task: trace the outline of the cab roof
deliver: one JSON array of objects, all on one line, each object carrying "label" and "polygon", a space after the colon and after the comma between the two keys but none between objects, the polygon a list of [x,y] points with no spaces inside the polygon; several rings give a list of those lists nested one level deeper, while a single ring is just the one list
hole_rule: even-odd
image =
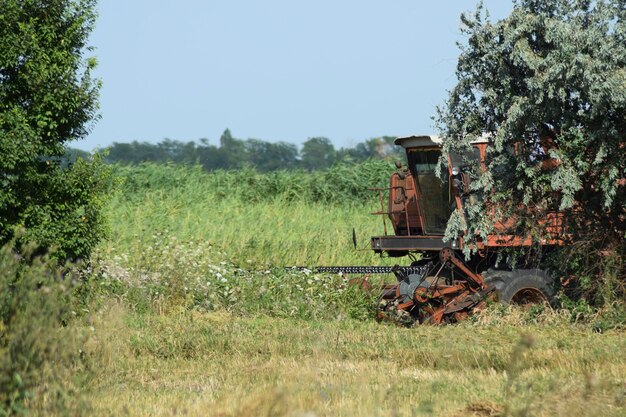
[{"label": "cab roof", "polygon": [[[411,136],[399,137],[394,140],[394,144],[401,146],[406,149],[406,148],[427,147],[441,147],[443,143],[443,137],[436,135],[413,135]],[[486,143],[490,142],[493,135],[486,133],[471,142],[473,144]]]},{"label": "cab roof", "polygon": [[406,149],[406,148],[423,147],[440,147],[443,141],[441,137],[436,135],[412,135],[414,136],[399,137],[394,140],[394,144],[401,146]]}]

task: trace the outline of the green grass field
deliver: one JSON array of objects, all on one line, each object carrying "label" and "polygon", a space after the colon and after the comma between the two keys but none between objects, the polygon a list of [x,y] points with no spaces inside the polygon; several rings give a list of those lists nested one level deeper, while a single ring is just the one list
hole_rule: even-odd
[{"label": "green grass field", "polygon": [[[137,168],[127,176],[123,190],[112,198],[110,209],[112,232],[110,241],[103,249],[110,254],[135,258],[149,247],[167,240],[193,241],[228,254],[230,260],[244,266],[266,266],[362,264],[367,265],[385,263],[369,250],[369,236],[383,233],[382,217],[368,214],[381,209],[376,193],[367,190],[367,186],[386,186],[386,179],[392,171],[388,165],[380,162],[355,167],[354,171],[365,171],[363,178],[355,177],[355,173],[344,168],[324,174],[294,173],[283,172],[262,174],[246,171],[237,173],[221,172],[209,174],[197,169],[156,166]],[[352,228],[357,229],[361,251],[354,251],[352,241]],[[337,183],[336,191],[328,188]]]},{"label": "green grass field", "polygon": [[[590,319],[573,324],[573,311],[553,311],[546,307],[529,310],[493,308],[457,326],[400,328],[373,320],[374,300],[338,276],[283,270],[290,265],[389,264],[367,251],[353,251],[351,240],[352,226],[359,230],[359,245],[367,247],[369,235],[382,233],[382,221],[367,213],[377,209],[375,198],[356,204],[344,195],[320,197],[308,191],[294,197],[295,190],[312,180],[307,175],[282,173],[279,179],[258,178],[250,184],[241,173],[206,174],[196,169],[147,167],[121,171],[130,179],[110,200],[111,238],[100,246],[89,269],[89,302],[74,325],[89,336],[82,349],[86,366],[77,373],[84,376],[80,387],[87,414],[119,416],[405,416],[422,415],[453,416],[626,416],[626,334],[622,329],[596,333]],[[284,185],[281,192],[269,193],[271,180]],[[224,192],[232,183],[232,194]]]}]

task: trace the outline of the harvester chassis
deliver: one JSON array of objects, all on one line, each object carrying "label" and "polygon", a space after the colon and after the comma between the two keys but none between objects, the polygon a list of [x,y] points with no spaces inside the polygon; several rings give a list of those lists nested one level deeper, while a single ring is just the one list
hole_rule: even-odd
[{"label": "harvester chassis", "polygon": [[[525,304],[548,303],[553,292],[550,286],[551,278],[547,273],[539,269],[515,269],[509,270],[489,268],[481,273],[476,273],[457,256],[457,252],[450,248],[444,248],[434,256],[414,262],[411,266],[342,266],[320,267],[315,270],[322,273],[339,273],[345,275],[360,274],[361,278],[351,279],[349,282],[377,295],[376,319],[404,326],[411,326],[415,324],[449,324],[458,322],[485,308],[489,302],[500,302],[504,304]],[[396,279],[396,283],[388,283],[375,286],[370,283],[370,275],[393,273]]]},{"label": "harvester chassis", "polygon": [[419,274],[409,274],[402,268],[394,268],[393,270],[398,282],[391,287],[387,285],[381,293],[377,310],[377,320],[391,321],[398,324],[409,325],[418,322],[422,324],[437,324],[457,322],[472,314],[474,310],[484,308],[488,298],[494,295],[495,286],[487,283],[481,274],[474,273],[457,257],[452,249],[444,248],[439,253],[438,262],[431,260],[425,261],[423,272]]},{"label": "harvester chassis", "polygon": [[[545,238],[538,241],[528,233],[517,230],[518,216],[501,217],[487,194],[472,192],[471,183],[478,173],[487,171],[487,155],[493,143],[491,136],[484,135],[472,141],[470,149],[461,154],[449,152],[447,175],[435,169],[441,162],[443,142],[441,137],[427,135],[396,138],[394,143],[405,148],[407,165],[396,162],[397,171],[391,175],[388,188],[370,188],[378,193],[381,207],[373,214],[382,217],[384,235],[371,237],[371,250],[380,256],[421,258],[408,267],[321,267],[317,271],[350,274],[366,274],[362,278],[350,280],[369,290],[375,289],[367,281],[369,273],[394,273],[397,283],[381,285],[377,314],[378,320],[389,320],[402,325],[455,323],[485,307],[489,300],[520,304],[549,302],[552,294],[549,275],[539,269],[495,269],[496,261],[503,250],[526,249],[539,246],[541,253],[547,253],[551,247],[567,244],[567,216],[562,212],[544,210],[537,214],[538,207],[526,208],[538,219],[537,227],[544,229],[547,234]],[[448,229],[448,221],[454,213],[467,221],[468,207],[479,203],[488,208],[485,214],[493,225],[491,233],[471,236],[469,227],[449,240],[445,236]],[[465,264],[457,254],[469,252],[473,255]],[[353,229],[353,245],[357,247],[356,234]],[[542,259],[535,259],[537,267]],[[387,193],[386,205],[383,197]],[[389,220],[391,228],[386,227]],[[543,163],[538,169],[544,169]]]}]

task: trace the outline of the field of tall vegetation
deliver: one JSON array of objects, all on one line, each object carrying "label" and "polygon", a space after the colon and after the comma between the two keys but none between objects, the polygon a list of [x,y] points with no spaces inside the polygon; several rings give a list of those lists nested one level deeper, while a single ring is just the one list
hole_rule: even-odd
[{"label": "field of tall vegetation", "polygon": [[[62,286],[43,286],[63,295],[61,305],[47,307],[51,321],[42,313],[34,323],[50,335],[59,353],[18,344],[19,326],[10,326],[13,344],[0,347],[3,369],[25,377],[10,378],[13,389],[0,399],[13,406],[5,414],[21,414],[21,403],[35,415],[224,416],[407,416],[411,415],[484,416],[620,416],[626,414],[626,337],[617,310],[595,310],[581,303],[557,310],[542,305],[528,310],[496,306],[457,326],[400,328],[374,321],[375,298],[350,285],[342,276],[287,269],[288,265],[366,265],[390,263],[366,251],[355,251],[352,246],[352,227],[357,228],[360,247],[367,248],[369,236],[382,232],[382,221],[369,213],[380,208],[377,196],[365,188],[385,185],[393,167],[380,161],[363,164],[338,166],[328,171],[259,173],[252,170],[207,173],[199,168],[159,165],[115,168],[119,186],[106,207],[111,232],[87,263],[61,271],[40,266],[40,273],[52,278],[62,276]],[[8,367],[11,358],[20,357],[19,350],[35,351],[44,371],[31,375]],[[20,320],[27,320],[30,310],[22,312],[0,296],[0,312],[8,311]],[[32,303],[50,302],[49,291],[43,291]],[[3,265],[14,265],[16,259],[6,252]]]},{"label": "field of tall vegetation", "polygon": [[377,192],[370,191],[367,187],[386,187],[393,168],[388,162],[374,161],[355,165],[339,165],[329,170],[313,172],[295,171],[277,171],[269,173],[259,173],[253,169],[234,171],[205,172],[199,167],[148,164],[137,167],[120,167],[117,172],[122,180],[121,191],[113,196],[110,207],[112,230],[110,242],[104,247],[116,255],[141,255],[173,239],[202,246],[211,247],[211,251],[227,252],[229,259],[241,266],[256,266],[323,265],[363,263],[367,265],[382,261],[367,250],[354,252],[352,244],[352,228],[356,228],[359,238],[359,247],[368,248],[370,236],[383,233],[382,219],[369,213],[381,209]]}]

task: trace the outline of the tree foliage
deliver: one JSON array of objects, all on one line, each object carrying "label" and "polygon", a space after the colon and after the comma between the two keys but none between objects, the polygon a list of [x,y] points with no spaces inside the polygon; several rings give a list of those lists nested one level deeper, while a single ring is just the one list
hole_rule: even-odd
[{"label": "tree foliage", "polygon": [[[371,159],[393,159],[404,160],[405,156],[401,148],[393,146],[394,137],[389,136],[369,139],[353,147],[336,149],[329,139],[322,137],[313,137],[304,142],[300,150],[296,145],[280,141],[272,142],[255,139],[242,140],[233,137],[228,128],[220,137],[220,146],[210,145],[207,139],[200,139],[199,143],[165,139],[158,143],[141,142],[135,141],[128,143],[114,142],[105,158],[109,163],[136,164],[147,162],[186,164],[190,165],[198,164],[208,171],[223,169],[238,169],[245,166],[252,167],[264,172],[295,169],[322,170],[342,161],[351,162],[361,162]],[[74,158],[77,150],[68,150],[67,159]]]},{"label": "tree foliage", "polygon": [[10,241],[20,229],[24,229],[21,239],[37,241],[45,247],[58,246],[58,256],[73,258],[87,255],[102,234],[103,226],[99,213],[100,197],[108,182],[106,171],[97,160],[81,161],[69,166],[62,163],[66,142],[85,137],[97,115],[99,82],[92,79],[91,72],[96,65],[95,58],[85,58],[88,36],[95,22],[95,0],[53,0],[44,2],[35,0],[0,0],[0,162],[0,244]]},{"label": "tree foliage", "polygon": [[305,168],[310,170],[330,167],[334,162],[336,154],[333,144],[328,138],[320,137],[315,137],[308,140],[304,143],[301,151],[303,164]]},{"label": "tree foliage", "polygon": [[[575,241],[586,240],[594,250],[611,248],[616,256],[623,256],[623,241],[625,237],[624,186],[626,158],[626,2],[622,0],[549,0],[517,0],[508,18],[493,22],[480,4],[474,15],[462,15],[462,27],[468,41],[462,45],[457,68],[458,83],[452,90],[446,104],[438,110],[437,120],[444,137],[444,151],[461,153],[469,147],[472,140],[484,134],[491,135],[492,145],[488,151],[486,172],[474,172],[473,192],[487,196],[499,211],[495,217],[517,216],[517,226],[522,233],[532,233],[538,240],[546,236],[546,230],[538,230],[539,221],[549,210],[561,210],[567,213]],[[467,211],[468,240],[493,231],[493,221],[485,221],[486,208],[483,200]],[[460,228],[449,227],[449,235],[461,234]],[[548,157],[554,161],[551,167],[539,161]]]}]

